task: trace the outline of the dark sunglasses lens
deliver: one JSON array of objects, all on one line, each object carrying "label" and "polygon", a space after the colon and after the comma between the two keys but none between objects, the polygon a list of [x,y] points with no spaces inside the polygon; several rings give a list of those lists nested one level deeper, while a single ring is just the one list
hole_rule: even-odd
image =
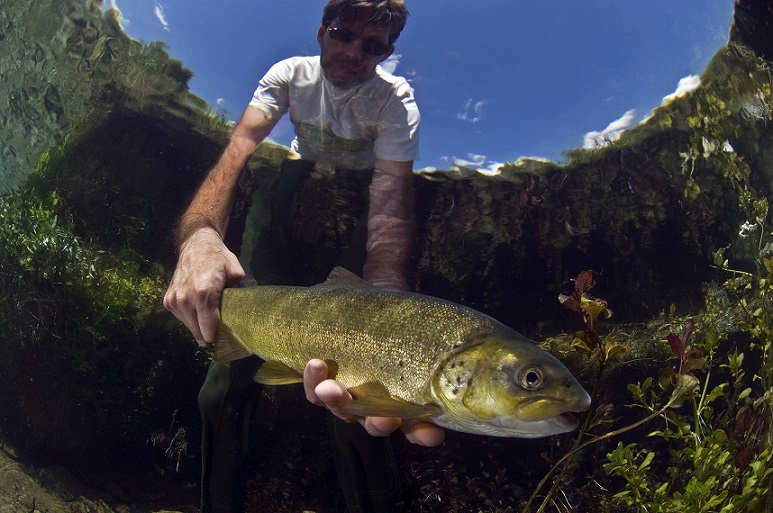
[{"label": "dark sunglasses lens", "polygon": [[333,40],[345,43],[351,43],[355,38],[354,34],[344,29],[339,28],[335,27],[328,27],[328,32],[330,36]]},{"label": "dark sunglasses lens", "polygon": [[[362,50],[370,55],[379,56],[383,55],[389,51],[389,46],[379,41],[370,38],[362,39]],[[328,27],[328,33],[333,40],[348,44],[359,38],[351,32],[345,29],[334,27]]]},{"label": "dark sunglasses lens", "polygon": [[375,56],[380,56],[385,54],[389,49],[389,47],[383,43],[372,39],[364,39],[362,45],[364,51],[369,54]]}]

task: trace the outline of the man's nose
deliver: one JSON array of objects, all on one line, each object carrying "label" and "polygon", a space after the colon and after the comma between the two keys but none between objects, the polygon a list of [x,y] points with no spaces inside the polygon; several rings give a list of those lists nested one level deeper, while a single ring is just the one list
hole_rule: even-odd
[{"label": "man's nose", "polygon": [[353,57],[362,58],[366,53],[363,49],[363,42],[361,38],[356,38],[345,45],[345,51],[348,56]]}]

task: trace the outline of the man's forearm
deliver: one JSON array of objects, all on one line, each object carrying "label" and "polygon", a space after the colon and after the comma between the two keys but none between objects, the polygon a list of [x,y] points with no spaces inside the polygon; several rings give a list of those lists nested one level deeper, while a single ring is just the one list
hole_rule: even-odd
[{"label": "man's forearm", "polygon": [[367,261],[362,271],[366,280],[378,286],[408,290],[407,276],[411,259],[414,253],[416,236],[415,215],[415,194],[412,174],[393,175],[376,168],[370,188],[370,203],[368,219]]},{"label": "man's forearm", "polygon": [[179,221],[176,240],[178,248],[197,230],[204,227],[213,228],[222,238],[226,230],[234,200],[237,183],[246,162],[276,122],[257,109],[248,107],[230,137],[229,142],[216,164],[210,171],[183,215]]},{"label": "man's forearm", "polygon": [[223,236],[226,230],[235,194],[236,185],[243,168],[251,153],[248,148],[236,146],[231,142],[226,148],[216,164],[210,171],[196,193],[193,199],[179,221],[176,238],[178,247],[194,232],[203,227],[210,227]]}]

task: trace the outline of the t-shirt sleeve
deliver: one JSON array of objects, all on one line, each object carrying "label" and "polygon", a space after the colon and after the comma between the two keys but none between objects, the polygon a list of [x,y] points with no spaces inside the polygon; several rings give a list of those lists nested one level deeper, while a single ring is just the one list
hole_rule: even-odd
[{"label": "t-shirt sleeve", "polygon": [[294,68],[293,59],[287,59],[274,64],[260,81],[258,86],[249,105],[260,109],[273,119],[277,119],[284,115],[289,108],[289,84],[291,80]]},{"label": "t-shirt sleeve", "polygon": [[417,160],[419,156],[419,140],[420,114],[411,89],[407,81],[403,80],[396,84],[395,93],[385,107],[383,112],[379,119],[377,127],[377,136],[375,141],[374,150],[376,158],[403,162]]}]

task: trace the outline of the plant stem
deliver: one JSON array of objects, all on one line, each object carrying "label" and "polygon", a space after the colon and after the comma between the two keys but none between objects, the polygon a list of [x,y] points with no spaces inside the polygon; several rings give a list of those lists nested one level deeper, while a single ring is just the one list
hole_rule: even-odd
[{"label": "plant stem", "polygon": [[[533,492],[523,511],[528,513],[532,504],[536,498],[539,492],[544,486],[549,478],[563,461],[567,460],[567,457],[575,454],[588,430],[597,405],[601,381],[604,372],[606,361],[601,361],[599,366],[592,393],[592,401],[582,427],[575,441],[573,446],[549,471],[543,478]],[[551,497],[554,495],[557,488],[567,470],[568,465],[565,465],[554,481],[550,489],[545,496],[536,513],[542,513]]]},{"label": "plant stem", "polygon": [[[604,434],[586,442],[580,443],[584,431],[589,423],[590,413],[587,418],[584,426],[573,448],[566,453],[563,457],[556,462],[539,484],[533,493],[523,510],[523,513],[530,513],[530,507],[539,491],[545,484],[550,476],[555,472],[558,467],[569,460],[576,454],[591,445],[634,429],[665,413],[675,401],[678,396],[675,393],[663,407],[644,418],[632,424]],[[561,479],[556,479],[553,486],[544,499],[536,513],[541,513],[554,493],[554,491]],[[559,477],[563,476],[563,470]]]}]

